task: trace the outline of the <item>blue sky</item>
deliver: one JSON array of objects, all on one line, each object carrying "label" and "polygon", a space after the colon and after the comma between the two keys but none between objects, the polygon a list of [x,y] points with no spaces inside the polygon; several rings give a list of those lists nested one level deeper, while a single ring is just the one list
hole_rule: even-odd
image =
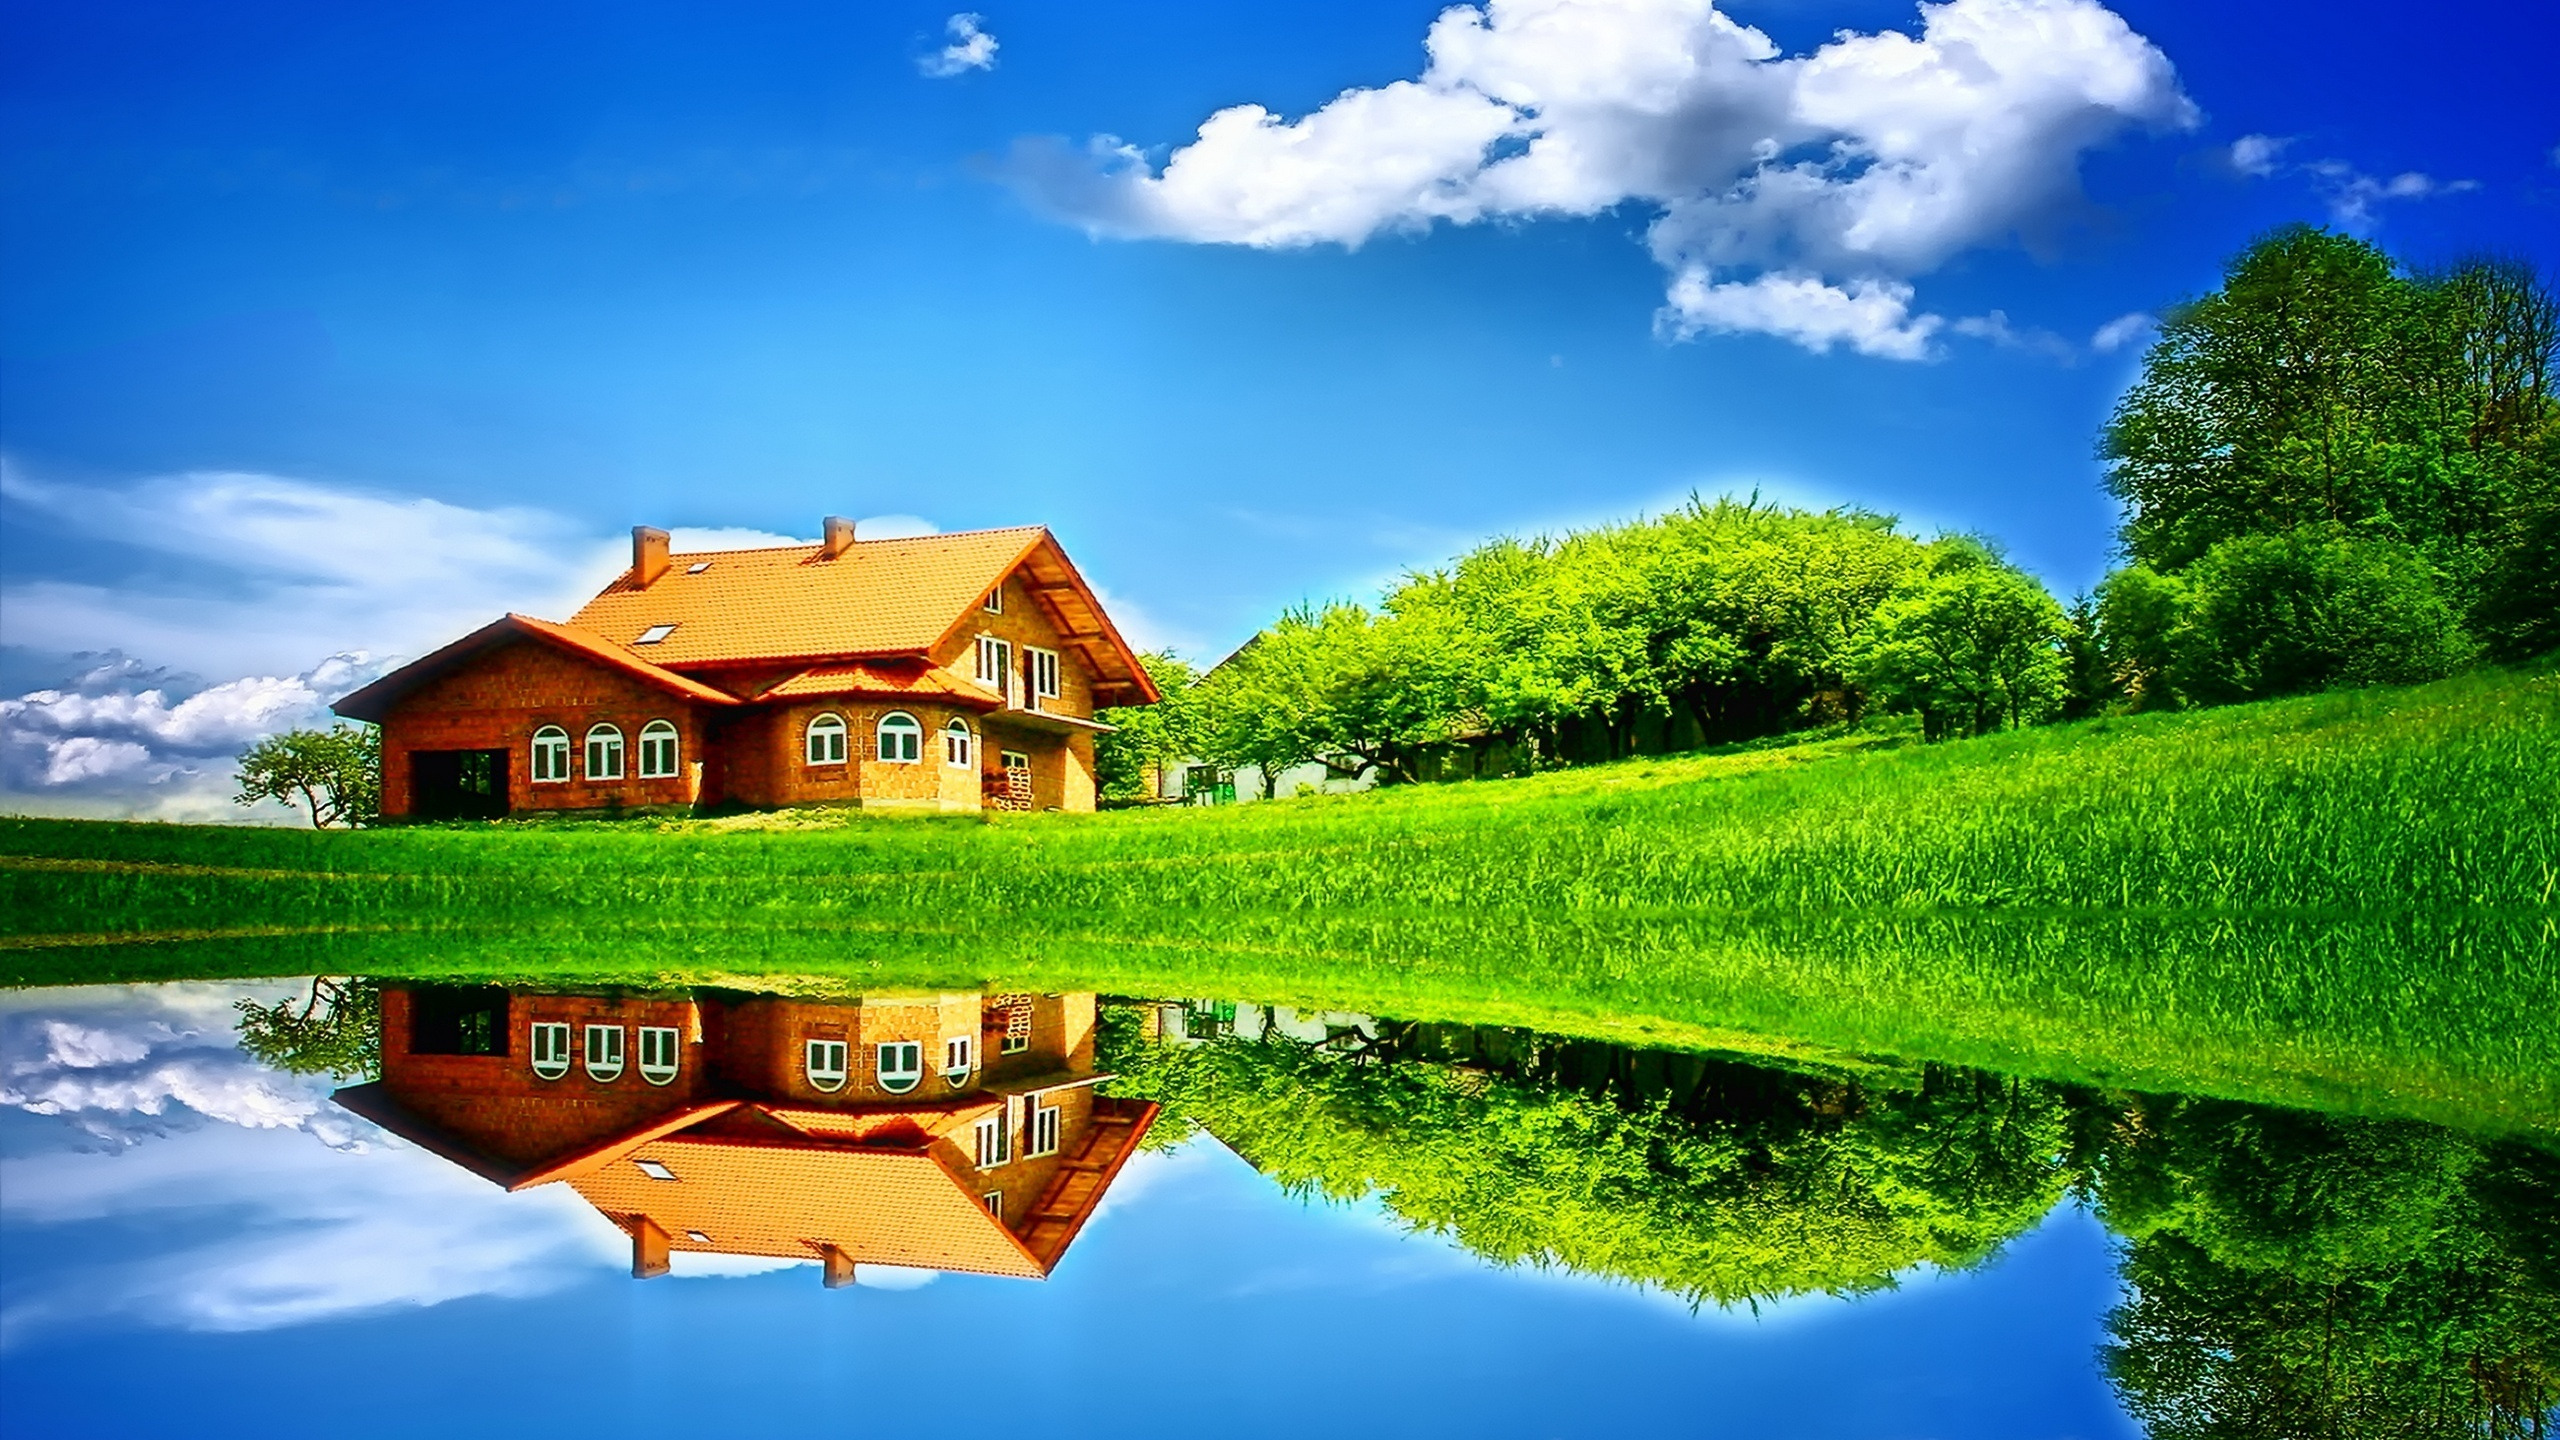
[{"label": "blue sky", "polygon": [[1141,639],[1212,658],[1290,601],[1373,589],[1485,536],[1633,515],[1701,488],[1869,506],[1994,536],[2065,592],[2103,573],[2112,522],[2091,455],[2095,430],[2139,358],[2142,316],[2203,287],[2248,237],[2291,219],[2353,228],[2422,263],[2498,248],[2560,270],[2560,107],[2542,69],[2560,41],[2552,7],[1968,0],[1927,17],[1903,4],[1638,0],[1607,8],[1520,0],[1471,19],[1433,4],[1051,5],[958,18],[948,6],[452,6],[400,16],[321,6],[7,5],[0,40],[0,689],[9,699],[0,783],[11,806],[193,813],[243,738],[312,715],[334,686],[508,607],[562,614],[636,523],[809,536],[824,512],[942,527],[1048,522]]},{"label": "blue sky", "polygon": [[328,1105],[323,1082],[261,1071],[234,1048],[230,1002],[300,992],[291,981],[20,991],[0,1001],[0,1434],[64,1440],[168,1434],[174,1404],[192,1436],[314,1436],[451,1434],[460,1413],[512,1434],[623,1430],[729,1434],[747,1414],[760,1430],[922,1434],[951,1428],[954,1406],[1037,1406],[1041,1430],[1063,1436],[1152,1434],[1549,1436],[1634,1433],[1833,1440],[2129,1440],[2134,1434],[2093,1363],[2103,1314],[2119,1298],[2110,1239],[2091,1216],[2067,1206],[1977,1271],[1909,1274],[1902,1289],[1849,1302],[1814,1295],[1746,1312],[1692,1311],[1661,1294],[1565,1273],[1493,1268],[1441,1238],[1409,1235],[1377,1206],[1302,1204],[1212,1142],[1135,1161],[1047,1283],[869,1272],[853,1292],[825,1292],[811,1266],[633,1284],[623,1236],[562,1185],[509,1195]]}]

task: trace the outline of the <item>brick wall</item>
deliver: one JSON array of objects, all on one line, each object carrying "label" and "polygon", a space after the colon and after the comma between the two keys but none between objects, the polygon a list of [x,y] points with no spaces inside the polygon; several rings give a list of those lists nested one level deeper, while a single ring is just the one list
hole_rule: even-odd
[{"label": "brick wall", "polygon": [[[410,751],[500,749],[508,752],[510,810],[595,808],[617,799],[625,806],[692,805],[700,793],[707,729],[701,707],[609,667],[529,639],[501,646],[418,688],[394,706],[384,723],[383,813],[401,816],[411,811]],[[644,780],[638,777],[640,730],[653,720],[666,720],[679,730],[679,761],[675,778]],[[623,731],[624,779],[592,782],[584,774],[584,736],[597,723],[610,723]],[[567,732],[573,756],[569,781],[537,784],[532,779],[530,744],[535,731],[554,724]]]},{"label": "brick wall", "polygon": [[[414,1055],[409,1051],[411,999],[407,989],[388,988],[383,994],[383,1084],[403,1105],[492,1156],[515,1165],[535,1165],[608,1138],[706,1098],[712,1089],[700,1015],[691,999],[512,995],[508,1007],[509,1053],[503,1056]],[[571,1023],[572,1065],[566,1076],[546,1081],[533,1073],[530,1026],[538,1020]],[[640,1075],[638,1026],[672,1026],[680,1035],[678,1076],[666,1085],[651,1084]],[[599,1082],[588,1075],[583,1061],[586,1024],[609,1023],[624,1027],[625,1065],[618,1079]]]}]

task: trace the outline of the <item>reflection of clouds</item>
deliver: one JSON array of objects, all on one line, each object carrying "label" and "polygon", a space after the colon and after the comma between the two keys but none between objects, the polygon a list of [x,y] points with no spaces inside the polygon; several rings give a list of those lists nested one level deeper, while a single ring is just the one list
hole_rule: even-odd
[{"label": "reflection of clouds", "polygon": [[[57,1324],[107,1319],[213,1330],[257,1329],[480,1295],[533,1295],[627,1261],[627,1241],[565,1187],[512,1196],[329,1105],[330,1080],[269,1072],[237,1050],[233,1002],[303,992],[303,981],[39,990],[0,996],[0,1103],[64,1122],[50,1137],[13,1126],[10,1155],[0,1161],[0,1222],[21,1233],[12,1249],[27,1258],[0,1283],[0,1347]],[[27,1230],[47,1231],[40,1245],[24,1244]]]}]

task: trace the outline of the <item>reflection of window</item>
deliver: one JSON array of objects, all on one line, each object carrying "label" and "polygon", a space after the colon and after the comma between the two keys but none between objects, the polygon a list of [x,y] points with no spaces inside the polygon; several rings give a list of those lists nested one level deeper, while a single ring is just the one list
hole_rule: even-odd
[{"label": "reflection of window", "polygon": [[974,1130],[976,1162],[980,1168],[990,1168],[1008,1163],[1011,1158],[1011,1136],[1003,1114],[977,1122]]},{"label": "reflection of window", "polygon": [[661,1162],[651,1159],[636,1159],[634,1164],[643,1174],[654,1180],[673,1181],[678,1179],[672,1170]]},{"label": "reflection of window", "polygon": [[588,780],[620,780],[624,773],[624,737],[617,727],[607,724],[600,724],[591,728],[586,737],[585,756],[585,773]]},{"label": "reflection of window", "polygon": [[530,1028],[531,1068],[538,1077],[548,1080],[562,1078],[570,1069],[570,1028],[567,1023],[534,1023]]},{"label": "reflection of window", "polygon": [[922,1073],[921,1042],[907,1041],[883,1043],[877,1047],[877,1078],[881,1087],[894,1093],[902,1093],[913,1088],[920,1081]]},{"label": "reflection of window", "polygon": [[1055,651],[1025,647],[1025,661],[1029,676],[1031,692],[1035,699],[1035,709],[1037,699],[1054,699],[1060,695],[1059,655]]},{"label": "reflection of window", "polygon": [[843,1088],[848,1078],[848,1043],[841,1040],[812,1039],[806,1043],[805,1070],[810,1084],[819,1090],[831,1092]]},{"label": "reflection of window", "polygon": [[809,722],[806,733],[806,760],[809,765],[842,764],[846,759],[847,725],[841,716],[830,713],[820,715]]},{"label": "reflection of window", "polygon": [[974,1042],[969,1036],[947,1038],[944,1071],[945,1078],[952,1084],[956,1086],[964,1082],[973,1065]]},{"label": "reflection of window", "polygon": [[1040,1106],[1035,1103],[1027,1153],[1033,1157],[1056,1154],[1060,1147],[1061,1125],[1061,1109],[1055,1106]]},{"label": "reflection of window", "polygon": [[411,991],[409,1050],[411,1054],[430,1055],[502,1057],[509,1053],[509,996],[498,987],[422,986]]},{"label": "reflection of window", "polygon": [[879,759],[885,762],[900,763],[914,763],[920,759],[922,728],[915,718],[903,712],[890,712],[879,721],[877,729]]},{"label": "reflection of window", "polygon": [[981,1196],[982,1204],[991,1216],[1001,1221],[1003,1217],[1003,1194],[999,1191],[991,1191]]},{"label": "reflection of window", "polygon": [[650,722],[641,732],[639,744],[639,774],[641,778],[670,778],[678,774],[678,732],[671,723],[660,720]]},{"label": "reflection of window", "polygon": [[679,1031],[670,1027],[642,1027],[639,1032],[639,1069],[643,1078],[653,1084],[667,1084],[676,1076],[679,1066]]},{"label": "reflection of window", "polygon": [[565,730],[557,726],[546,726],[536,731],[531,741],[530,778],[535,783],[558,783],[570,780],[570,742]]},{"label": "reflection of window", "polygon": [[945,741],[945,765],[968,769],[973,766],[973,735],[966,721],[955,717],[946,726],[942,735]]},{"label": "reflection of window", "polygon": [[588,1024],[584,1033],[586,1071],[592,1079],[601,1082],[613,1081],[622,1073],[626,1061],[624,1028],[618,1025]]}]

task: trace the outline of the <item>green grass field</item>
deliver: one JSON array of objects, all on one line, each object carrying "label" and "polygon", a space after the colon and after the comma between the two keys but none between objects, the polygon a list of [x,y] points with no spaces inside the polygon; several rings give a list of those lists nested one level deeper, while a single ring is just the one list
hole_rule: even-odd
[{"label": "green grass field", "polygon": [[1002,818],[758,817],[721,822],[509,823],[342,833],[0,820],[0,981],[19,984],[332,971],[623,984],[751,982],[777,989],[984,983],[1256,999],[1700,1047],[1931,1058],[2040,1077],[2433,1118],[2477,1128],[2560,1132],[2560,678],[2548,665],[2405,690],[2352,692],[2208,712],[2109,719],[1926,748],[1860,736],[1734,754],[1641,760],[1538,777],[1228,808]]}]

